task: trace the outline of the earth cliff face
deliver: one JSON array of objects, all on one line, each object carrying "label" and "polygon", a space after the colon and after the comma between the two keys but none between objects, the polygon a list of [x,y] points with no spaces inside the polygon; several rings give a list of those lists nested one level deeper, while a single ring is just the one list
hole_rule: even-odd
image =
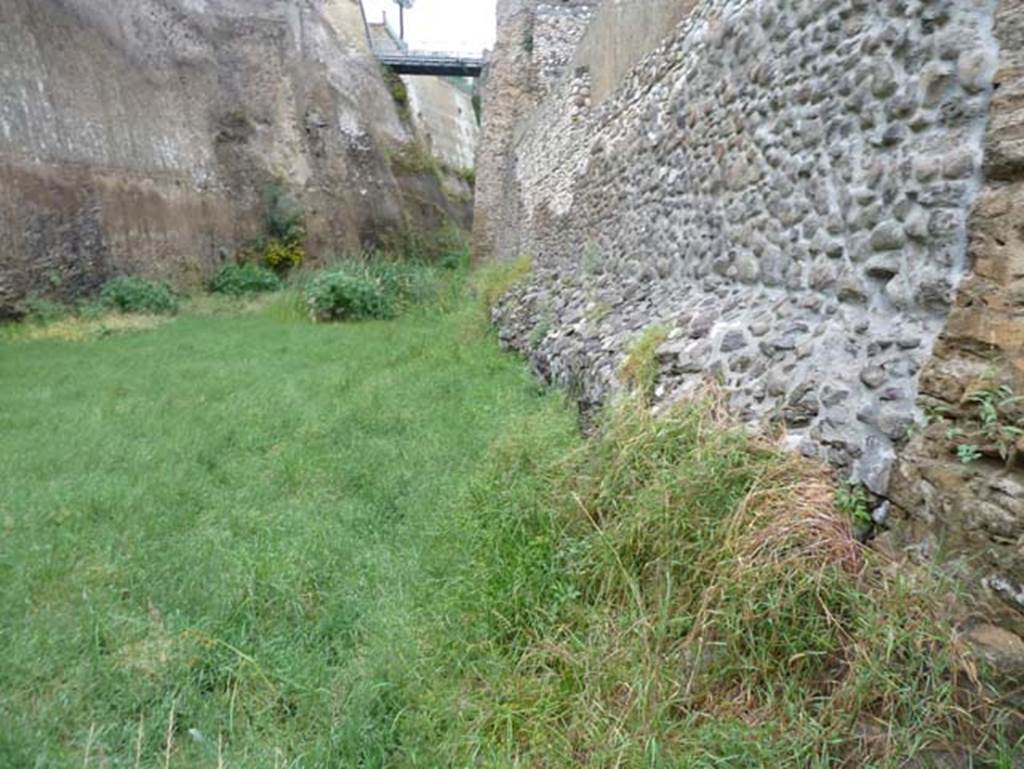
[{"label": "earth cliff face", "polygon": [[405,227],[431,228],[450,218],[466,220],[465,204],[451,201],[432,174],[391,168],[386,149],[415,142],[415,131],[403,121],[367,47],[361,13],[355,0],[64,0],[8,0],[0,10],[0,210],[0,314],[15,314],[19,301],[32,292],[69,301],[95,288],[113,273],[128,272],[184,283],[197,283],[264,227],[263,191],[277,180],[302,203],[307,215],[308,249],[313,256],[369,245],[389,230]]},{"label": "earth cliff face", "polygon": [[[528,354],[538,373],[572,389],[585,409],[604,402],[620,387],[615,373],[631,342],[653,324],[663,327],[658,398],[671,399],[711,379],[724,385],[737,412],[752,422],[783,422],[795,449],[828,462],[887,502],[876,517],[894,530],[887,538],[904,551],[957,564],[988,615],[1024,632],[1024,479],[1013,427],[1024,423],[1019,404],[1000,405],[1001,441],[979,436],[979,398],[1024,394],[1024,305],[1019,288],[1024,241],[1020,220],[1024,12],[1020,0],[910,0],[884,3],[861,0],[699,0],[682,20],[653,11],[630,22],[664,25],[661,31],[625,29],[618,4],[504,1],[487,97],[474,238],[477,260],[532,256],[534,275],[501,303],[494,314],[503,342]],[[612,48],[615,60],[601,61],[599,51]]]}]

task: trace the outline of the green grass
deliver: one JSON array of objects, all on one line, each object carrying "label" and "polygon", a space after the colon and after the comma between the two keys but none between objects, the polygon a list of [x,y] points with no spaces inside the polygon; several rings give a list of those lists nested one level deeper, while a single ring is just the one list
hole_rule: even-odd
[{"label": "green grass", "polygon": [[0,342],[0,464],[5,470],[0,492],[0,767],[136,766],[165,766],[168,728],[173,736],[169,766],[216,766],[220,749],[227,766],[385,766],[394,747],[390,734],[403,706],[390,684],[417,656],[424,551],[453,507],[453,499],[492,441],[516,416],[537,412],[545,402],[520,365],[477,334],[468,334],[462,316],[420,313],[393,322],[314,326],[298,319],[284,294],[255,314],[184,316],[152,331],[72,343],[56,340]]},{"label": "green grass", "polygon": [[[297,292],[280,292],[258,301],[196,300],[179,317],[100,333],[71,326],[55,334],[7,334],[0,343],[0,463],[5,473],[0,500],[0,767],[313,767],[422,769],[476,767],[899,767],[967,755],[975,766],[1012,767],[1020,754],[1000,692],[975,680],[975,661],[957,644],[945,614],[950,586],[927,573],[899,577],[858,544],[826,471],[734,428],[715,397],[683,402],[653,417],[647,399],[657,332],[641,336],[623,373],[636,392],[604,416],[586,440],[560,397],[546,394],[480,330],[480,308],[464,303],[450,314],[419,309],[392,321],[312,325]],[[476,279],[482,302],[497,298],[525,272],[523,265]]]},{"label": "green grass", "polygon": [[[973,766],[1012,766],[1024,744],[1012,741],[1023,725],[998,690],[975,680],[977,664],[957,642],[946,614],[953,586],[928,573],[894,576],[886,563],[856,542],[851,520],[835,505],[835,487],[827,471],[735,428],[714,396],[683,402],[654,417],[644,396],[636,394],[605,415],[594,437],[581,441],[557,414],[531,415],[501,439],[474,480],[443,542],[459,544],[437,566],[435,592],[449,600],[447,644],[432,657],[442,673],[421,689],[422,712],[451,714],[424,766],[567,767],[862,767],[944,766],[943,756],[970,757]],[[639,377],[638,394],[650,384]]]}]

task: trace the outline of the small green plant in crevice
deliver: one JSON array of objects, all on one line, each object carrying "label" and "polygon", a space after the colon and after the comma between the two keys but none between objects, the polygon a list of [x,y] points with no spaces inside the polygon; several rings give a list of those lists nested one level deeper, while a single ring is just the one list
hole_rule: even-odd
[{"label": "small green plant in crevice", "polygon": [[531,331],[528,338],[528,343],[530,350],[537,350],[542,342],[550,332],[552,328],[552,320],[548,317],[543,317],[537,323]]},{"label": "small green plant in crevice", "polygon": [[585,275],[592,276],[597,275],[603,272],[605,259],[600,249],[596,243],[588,242],[584,250],[581,265],[582,270]]},{"label": "small green plant in crevice", "polygon": [[421,143],[415,140],[401,145],[389,151],[386,155],[393,172],[408,174],[422,174],[429,173],[440,177],[441,169],[439,163]]},{"label": "small green plant in crevice", "polygon": [[593,323],[599,323],[610,315],[614,308],[606,301],[598,299],[591,299],[586,306],[584,310],[584,318]]},{"label": "small green plant in crevice", "polygon": [[476,180],[476,173],[475,169],[470,167],[471,168],[455,168],[451,169],[451,173],[462,180],[471,188],[475,188]]},{"label": "small green plant in crevice", "polygon": [[837,509],[849,517],[858,532],[870,531],[873,525],[870,506],[872,501],[870,495],[862,485],[850,482],[837,484],[835,501]]},{"label": "small green plant in crevice", "polygon": [[1024,396],[1018,396],[1008,384],[995,387],[983,388],[972,392],[965,400],[976,408],[976,415],[980,428],[977,433],[984,443],[995,446],[1001,458],[1010,466],[1015,461],[1020,440],[1024,435]]},{"label": "small green plant in crevice", "polygon": [[109,308],[126,313],[155,314],[173,314],[177,312],[179,304],[177,295],[165,284],[131,276],[120,276],[107,281],[101,289],[100,298],[103,304]]},{"label": "small green plant in crevice", "polygon": [[210,292],[238,297],[252,294],[275,291],[282,287],[282,283],[277,273],[272,270],[253,263],[229,264],[222,267],[210,281],[209,288]]},{"label": "small green plant in crevice", "polygon": [[405,83],[399,74],[395,73],[390,67],[382,66],[382,75],[389,92],[395,104],[401,118],[407,124],[411,122],[411,116],[408,90]]},{"label": "small green plant in crevice", "polygon": [[962,399],[960,414],[947,407],[933,408],[926,413],[926,425],[937,423],[945,425],[944,438],[952,443],[952,450],[963,464],[970,464],[987,456],[1000,457],[1009,468],[1016,462],[1024,442],[1024,396],[1017,395],[1009,384],[980,387],[972,390]]},{"label": "small green plant in crevice", "polygon": [[492,262],[477,269],[474,275],[472,284],[485,320],[490,323],[492,311],[511,290],[527,281],[532,271],[532,258],[527,254],[521,254],[517,259],[507,262]]},{"label": "small green plant in crevice", "polygon": [[523,32],[522,45],[524,51],[529,54],[533,53],[535,46],[534,28],[531,26]]},{"label": "small green plant in crevice", "polygon": [[646,328],[631,344],[619,370],[619,379],[646,401],[653,395],[658,373],[657,349],[668,339],[668,329],[659,323]]}]

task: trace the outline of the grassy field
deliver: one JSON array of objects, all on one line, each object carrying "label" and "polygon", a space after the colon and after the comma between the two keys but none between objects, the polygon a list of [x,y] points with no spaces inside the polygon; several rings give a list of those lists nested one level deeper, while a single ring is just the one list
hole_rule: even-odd
[{"label": "grassy field", "polygon": [[0,527],[0,767],[217,766],[219,753],[227,766],[383,766],[397,712],[387,684],[416,652],[416,587],[423,579],[423,552],[488,445],[516,416],[537,411],[544,401],[519,364],[454,316],[420,314],[393,322],[314,326],[271,308],[251,314],[187,314],[148,331],[73,342],[50,339],[0,342]]},{"label": "grassy field", "polygon": [[[397,320],[321,325],[305,322],[286,293],[256,305],[202,299],[176,319],[104,318],[12,330],[0,344],[0,744],[0,767],[193,767],[382,769],[632,767],[1017,767],[1024,750],[1001,692],[978,682],[976,662],[958,645],[944,615],[949,586],[927,573],[901,577],[858,544],[827,472],[735,429],[713,394],[652,417],[644,396],[653,375],[654,334],[642,335],[625,367],[635,394],[604,416],[596,435],[584,440],[561,396],[544,392],[482,332],[479,307],[413,313]],[[487,297],[528,268],[519,265],[496,276]]]}]

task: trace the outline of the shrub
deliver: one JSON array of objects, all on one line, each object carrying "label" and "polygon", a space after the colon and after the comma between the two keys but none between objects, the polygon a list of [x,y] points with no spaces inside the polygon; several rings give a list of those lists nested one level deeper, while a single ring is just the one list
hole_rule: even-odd
[{"label": "shrub", "polygon": [[445,310],[457,303],[461,288],[461,273],[448,271],[422,262],[397,260],[376,255],[365,255],[360,257],[344,259],[338,266],[315,277],[306,290],[307,303],[314,319],[319,321],[370,318],[391,318],[417,307],[427,307]]},{"label": "shrub", "polygon": [[299,241],[305,236],[304,222],[304,212],[300,204],[292,197],[286,193],[281,182],[275,182],[268,185],[265,190],[264,196],[266,208],[267,226],[271,239],[288,243]]},{"label": "shrub", "polygon": [[281,282],[278,276],[271,270],[256,264],[231,264],[223,267],[210,282],[210,290],[215,293],[237,296],[279,290],[281,286]]},{"label": "shrub", "polygon": [[390,93],[403,118],[409,117],[409,99],[408,90],[404,82],[398,74],[389,67],[385,66],[382,69],[382,75]]},{"label": "shrub", "polygon": [[45,324],[61,320],[71,314],[71,309],[66,305],[34,295],[30,295],[21,304],[21,309],[26,319],[32,322]]},{"label": "shrub", "polygon": [[105,284],[101,291],[101,300],[107,307],[128,313],[165,314],[174,314],[178,307],[178,299],[172,290],[164,284],[130,276],[120,276],[112,279]]},{"label": "shrub", "polygon": [[304,212],[300,204],[292,197],[286,193],[281,182],[273,182],[267,186],[264,192],[267,236],[258,239],[244,249],[243,253],[252,255],[261,260],[269,268],[278,273],[283,273],[300,266],[305,260],[304,237],[305,239]]},{"label": "shrub", "polygon": [[264,261],[269,268],[279,273],[301,266],[305,259],[305,250],[300,240],[286,240],[273,239],[266,246],[264,252]]},{"label": "shrub", "polygon": [[391,151],[388,155],[392,170],[397,173],[416,174],[429,173],[440,174],[440,165],[419,141],[411,141]]},{"label": "shrub", "polygon": [[469,240],[466,232],[451,222],[444,226],[426,233],[408,227],[395,229],[384,233],[381,238],[381,252],[409,261],[431,264],[437,263],[447,268],[454,269],[469,265]]},{"label": "shrub", "polygon": [[369,275],[345,269],[337,269],[319,274],[310,283],[306,290],[306,299],[313,321],[324,322],[343,320],[386,319],[395,316],[395,303],[378,281]]}]

